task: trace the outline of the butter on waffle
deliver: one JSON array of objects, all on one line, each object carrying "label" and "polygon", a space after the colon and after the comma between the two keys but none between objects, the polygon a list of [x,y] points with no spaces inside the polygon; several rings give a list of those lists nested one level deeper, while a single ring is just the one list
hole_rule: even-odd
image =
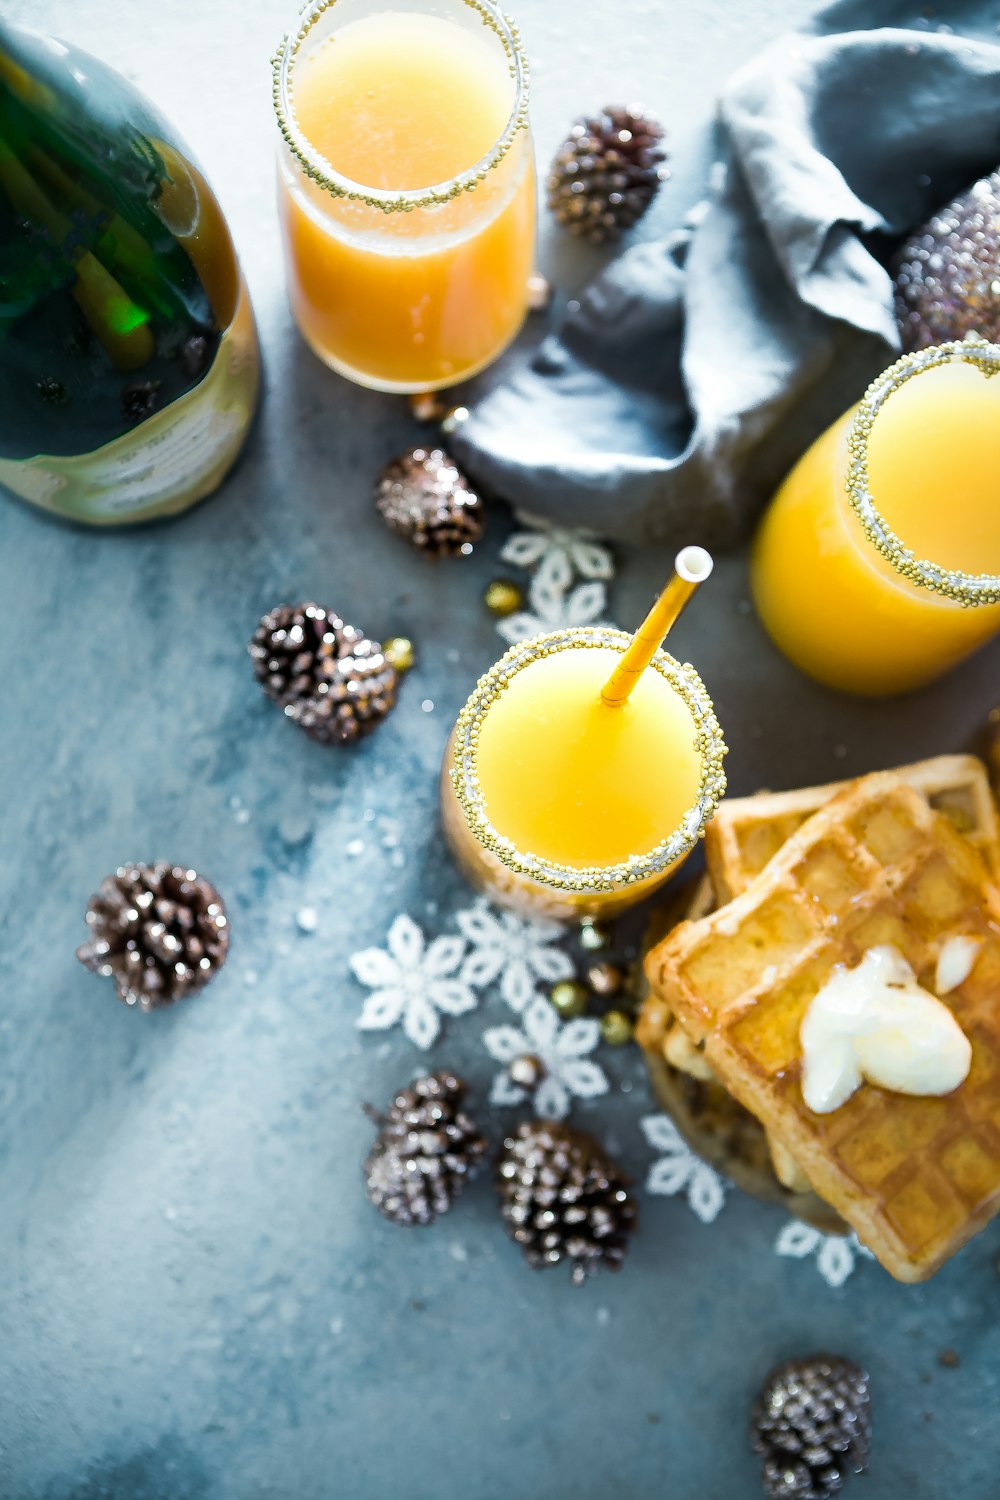
[{"label": "butter on waffle", "polygon": [[[728,1089],[793,1155],[818,1193],[845,1218],[888,1270],[901,1281],[918,1281],[930,1275],[1000,1208],[1000,898],[979,855],[966,839],[895,773],[877,773],[849,785],[794,834],[750,887],[726,907],[698,921],[683,923],[646,957],[649,983],[695,1040],[706,1039],[706,1059]],[[972,1070],[958,1090],[945,1097],[914,1097],[865,1084],[838,1110],[823,1115],[810,1112],[802,1098],[799,1029],[808,1005],[839,962],[854,968],[869,948],[895,944],[926,988],[933,989],[936,959],[944,942],[958,934],[976,937],[982,943],[969,976],[945,999],[972,1044]]]},{"label": "butter on waffle", "polygon": [[[749,797],[724,800],[705,832],[706,859],[719,904],[731,899],[747,888],[790,836],[798,830],[805,821],[851,783],[841,782],[781,793],[762,793]],[[994,878],[1000,877],[1000,823],[985,764],[977,756],[951,753],[898,768],[892,773],[920,792],[932,807],[948,816],[956,828],[978,848]]]}]

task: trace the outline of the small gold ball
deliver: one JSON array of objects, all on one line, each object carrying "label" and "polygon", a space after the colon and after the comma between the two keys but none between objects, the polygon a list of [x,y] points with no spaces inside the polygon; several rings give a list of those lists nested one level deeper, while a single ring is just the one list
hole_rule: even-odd
[{"label": "small gold ball", "polygon": [[607,1044],[616,1046],[624,1044],[632,1040],[634,1028],[631,1018],[620,1010],[610,1010],[603,1015],[600,1025],[602,1037]]},{"label": "small gold ball", "polygon": [[624,977],[622,970],[615,964],[605,960],[592,964],[586,971],[586,982],[595,994],[604,998],[609,998],[617,994],[622,988]]},{"label": "small gold ball", "polygon": [[409,399],[410,408],[413,415],[419,422],[440,422],[449,409],[438,392],[431,391],[412,394]]},{"label": "small gold ball", "polygon": [[587,1007],[589,993],[585,986],[577,980],[562,980],[553,985],[549,993],[550,1002],[559,1015],[565,1019],[575,1018],[583,1014]]},{"label": "small gold ball", "polygon": [[524,602],[523,592],[517,584],[508,579],[495,579],[487,587],[484,593],[484,601],[488,609],[499,617],[509,616],[521,608]]},{"label": "small gold ball", "polygon": [[579,939],[582,948],[587,951],[600,951],[608,947],[611,941],[611,933],[606,926],[598,922],[588,920],[581,925]]},{"label": "small gold ball", "polygon": [[527,296],[529,311],[543,311],[549,306],[552,296],[552,287],[548,280],[539,273],[534,273],[528,277],[527,288]]},{"label": "small gold ball", "polygon": [[512,1061],[509,1066],[508,1072],[512,1083],[527,1090],[532,1091],[536,1088],[545,1076],[546,1068],[541,1058],[534,1054],[523,1054]]},{"label": "small gold ball", "polygon": [[412,641],[405,637],[391,637],[382,643],[382,652],[387,662],[399,673],[405,673],[412,669],[415,663],[415,651]]}]

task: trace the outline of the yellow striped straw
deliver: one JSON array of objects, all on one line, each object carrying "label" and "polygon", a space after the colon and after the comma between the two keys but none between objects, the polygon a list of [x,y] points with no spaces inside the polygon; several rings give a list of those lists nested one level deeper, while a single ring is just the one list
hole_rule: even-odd
[{"label": "yellow striped straw", "polygon": [[678,552],[674,566],[674,573],[632,638],[602,690],[602,701],[613,708],[624,704],[642,673],[649,665],[665,637],[700,584],[707,580],[713,569],[713,558],[704,548],[689,545]]}]

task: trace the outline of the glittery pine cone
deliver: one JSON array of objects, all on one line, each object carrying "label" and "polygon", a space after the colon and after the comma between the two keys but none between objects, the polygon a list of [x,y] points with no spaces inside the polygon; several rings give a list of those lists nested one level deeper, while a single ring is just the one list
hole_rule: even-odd
[{"label": "glittery pine cone", "polygon": [[662,127],[636,108],[609,106],[598,115],[577,120],[552,162],[546,182],[548,204],[558,221],[573,233],[598,244],[618,239],[621,233],[631,228],[648,209],[661,183],[667,176]]},{"label": "glittery pine cone", "polygon": [[77,950],[77,958],[92,971],[113,980],[119,1000],[146,1010],[182,999],[207,985],[225,961],[229,942],[229,927],[223,903],[214,886],[191,870],[164,862],[124,865],[104,881],[89,903],[85,918],[91,930],[91,939]]},{"label": "glittery pine cone", "polygon": [[446,1071],[419,1078],[412,1086],[396,1094],[383,1116],[368,1108],[369,1115],[381,1126],[364,1166],[366,1193],[373,1205],[389,1220],[403,1226],[428,1225],[448,1210],[479,1166],[487,1144],[463,1106],[466,1083]]},{"label": "glittery pine cone", "polygon": [[518,1243],[531,1266],[540,1268],[569,1261],[572,1283],[579,1285],[599,1269],[620,1269],[638,1213],[626,1178],[591,1136],[551,1121],[539,1120],[523,1122],[505,1141],[496,1172],[507,1233]]},{"label": "glittery pine cone", "polygon": [[774,1369],[763,1383],[752,1412],[752,1445],[764,1458],[763,1475],[764,1489],[770,1500],[824,1500],[840,1492],[848,1472],[860,1473],[867,1468],[870,1433],[870,1405],[868,1376],[861,1368],[840,1356],[819,1356],[811,1359],[789,1362]]},{"label": "glittery pine cone", "polygon": [[956,198],[906,240],[893,262],[895,310],[904,351],[910,351],[978,334],[990,342],[1000,342],[1000,168]]},{"label": "glittery pine cone", "polygon": [[257,679],[266,695],[281,706],[286,716],[311,737],[323,743],[349,743],[372,731],[391,710],[396,700],[397,674],[382,653],[381,647],[329,610],[312,603],[278,606],[262,618],[248,647]]},{"label": "glittery pine cone", "polygon": [[484,506],[457,466],[442,449],[417,446],[388,463],[378,478],[375,493],[376,506],[388,526],[418,548],[436,556],[467,555],[482,535],[484,524]]}]

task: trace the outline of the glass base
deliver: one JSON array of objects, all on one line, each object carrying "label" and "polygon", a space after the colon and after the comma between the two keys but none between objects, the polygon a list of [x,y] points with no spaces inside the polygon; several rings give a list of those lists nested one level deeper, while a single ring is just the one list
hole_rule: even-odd
[{"label": "glass base", "polygon": [[357,385],[383,394],[415,395],[447,389],[467,381],[487,368],[499,358],[513,342],[522,329],[527,313],[526,307],[524,313],[509,335],[483,359],[457,372],[444,377],[416,382],[395,382],[383,380],[366,372],[356,369],[337,359],[315,342],[296,319],[296,325],[302,338],[320,361],[337,374]]}]

